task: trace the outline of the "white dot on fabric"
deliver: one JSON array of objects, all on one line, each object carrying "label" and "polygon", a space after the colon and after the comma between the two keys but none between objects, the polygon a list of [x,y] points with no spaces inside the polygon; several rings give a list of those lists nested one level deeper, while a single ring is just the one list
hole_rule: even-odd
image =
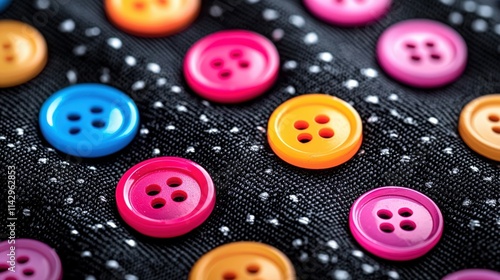
[{"label": "white dot on fabric", "polygon": [[294,87],[292,86],[288,86],[285,90],[288,94],[292,94],[292,95],[296,93],[296,91]]},{"label": "white dot on fabric", "polygon": [[298,222],[303,225],[308,225],[310,223],[310,219],[307,217],[301,217],[297,219]]},{"label": "white dot on fabric", "polygon": [[271,35],[274,41],[278,41],[282,39],[284,37],[285,33],[283,29],[279,28],[274,30],[273,29],[272,35]]},{"label": "white dot on fabric", "polygon": [[96,27],[91,27],[93,28],[87,28],[85,31],[85,35],[88,37],[95,37],[100,35],[101,33],[101,32],[100,28]]},{"label": "white dot on fabric", "polygon": [[480,5],[477,10],[477,14],[482,17],[489,18],[493,16],[494,11],[492,7],[490,6],[484,5]]},{"label": "white dot on fabric", "polygon": [[70,84],[75,84],[77,81],[77,74],[75,70],[69,70],[66,74],[66,78],[67,78]]},{"label": "white dot on fabric", "polygon": [[320,67],[316,65],[313,65],[309,67],[309,72],[312,73],[318,73],[322,70],[321,69]]},{"label": "white dot on fabric", "polygon": [[387,273],[390,278],[395,279],[399,279],[399,274],[395,271],[388,271],[388,273]]},{"label": "white dot on fabric", "polygon": [[175,93],[181,93],[182,91],[181,87],[177,86],[175,86],[175,85],[171,87],[171,91]]},{"label": "white dot on fabric", "polygon": [[378,76],[378,72],[374,69],[370,68],[360,69],[361,74],[369,78],[376,78]]},{"label": "white dot on fabric", "polygon": [[299,28],[305,26],[305,21],[303,17],[298,15],[291,15],[289,18],[289,22],[293,25]]},{"label": "white dot on fabric", "polygon": [[375,270],[375,269],[372,265],[366,264],[362,264],[361,267],[364,273],[366,274],[370,274],[374,272]]},{"label": "white dot on fabric", "polygon": [[143,135],[148,135],[149,133],[149,129],[145,128],[141,128],[140,130],[140,134]]},{"label": "white dot on fabric", "polygon": [[106,263],[106,267],[111,269],[115,269],[119,268],[119,263],[115,260],[108,260]]},{"label": "white dot on fabric", "polygon": [[327,52],[321,52],[323,53],[319,53],[318,56],[319,59],[325,62],[332,62],[333,60],[333,55],[331,53]]},{"label": "white dot on fabric", "polygon": [[329,255],[324,253],[318,253],[317,257],[318,261],[324,264],[328,263],[329,259]]},{"label": "white dot on fabric", "polygon": [[167,81],[167,79],[165,78],[159,78],[158,80],[157,78],[156,85],[159,87],[166,85]]},{"label": "white dot on fabric", "polygon": [[137,245],[136,241],[132,239],[127,239],[126,241],[125,239],[125,244],[126,242],[129,246],[134,247]]},{"label": "white dot on fabric", "polygon": [[250,214],[248,214],[246,219],[246,223],[247,222],[251,224],[254,224],[255,218],[255,216]]},{"label": "white dot on fabric", "polygon": [[35,8],[40,10],[44,10],[49,8],[50,6],[50,0],[37,0],[35,3]]},{"label": "white dot on fabric", "polygon": [[251,4],[255,4],[261,1],[259,0],[246,0],[247,3]]},{"label": "white dot on fabric", "polygon": [[446,5],[453,5],[455,2],[455,0],[440,0],[440,2]]},{"label": "white dot on fabric", "polygon": [[195,152],[195,148],[191,146],[187,148],[186,153],[194,153]]},{"label": "white dot on fabric", "polygon": [[103,68],[102,71],[103,72],[101,76],[100,77],[100,81],[103,83],[109,83],[111,77],[110,76],[110,70],[107,68]]},{"label": "white dot on fabric", "polygon": [[136,276],[131,274],[126,274],[124,277],[125,280],[138,280],[140,279]]},{"label": "white dot on fabric", "polygon": [[153,108],[164,108],[164,106],[162,102],[158,101],[156,101],[155,103],[154,101]]},{"label": "white dot on fabric", "polygon": [[264,193],[259,194],[259,198],[263,201],[267,201],[269,197],[269,194],[266,192],[262,192]]},{"label": "white dot on fabric", "polygon": [[209,14],[213,17],[218,17],[222,16],[223,12],[223,10],[220,6],[216,5],[212,5],[214,6],[211,6],[209,10]]},{"label": "white dot on fabric", "polygon": [[355,80],[351,79],[352,80],[345,81],[343,84],[345,87],[351,90],[358,87],[359,86],[359,82]]},{"label": "white dot on fabric", "polygon": [[175,130],[175,126],[171,125],[169,125],[165,128],[168,130]]},{"label": "white dot on fabric", "polygon": [[366,102],[374,104],[378,104],[379,103],[379,99],[378,96],[377,96],[369,95],[371,96],[367,96],[365,99]]},{"label": "white dot on fabric", "polygon": [[239,128],[235,127],[234,127],[229,131],[232,133],[238,133],[240,131]]},{"label": "white dot on fabric", "polygon": [[275,20],[279,18],[279,14],[276,10],[270,9],[265,9],[262,13],[264,20],[269,21]]},{"label": "white dot on fabric", "polygon": [[200,114],[200,120],[203,122],[208,122],[209,120],[206,115],[202,114],[201,116]]},{"label": "white dot on fabric", "polygon": [[79,232],[78,231],[73,229],[74,230],[72,230],[69,232],[73,235],[79,235]]},{"label": "white dot on fabric", "polygon": [[141,80],[142,81],[138,81],[133,84],[131,88],[132,88],[133,92],[134,91],[140,90],[145,88],[145,82]]},{"label": "white dot on fabric", "polygon": [[85,280],[96,280],[96,278],[94,276],[90,275],[89,275],[85,277]]},{"label": "white dot on fabric", "polygon": [[312,45],[317,43],[319,38],[318,39],[318,35],[314,32],[309,32],[311,33],[306,34],[304,38],[304,43],[307,45]]},{"label": "white dot on fabric", "polygon": [[448,20],[449,20],[451,24],[458,25],[463,23],[463,15],[458,12],[453,12],[449,14]]},{"label": "white dot on fabric", "polygon": [[66,33],[70,33],[70,32],[74,31],[75,27],[75,23],[72,19],[68,19],[60,23],[59,28],[60,31]]},{"label": "white dot on fabric", "polygon": [[472,1],[464,1],[463,4],[463,9],[468,12],[474,12],[476,10],[477,6],[476,2]]},{"label": "white dot on fabric", "polygon": [[152,72],[157,74],[161,72],[161,68],[158,64],[154,63],[148,63],[146,67],[147,69],[148,70]]},{"label": "white dot on fabric", "polygon": [[290,195],[289,197],[292,202],[297,203],[299,200],[297,196],[295,195]]},{"label": "white dot on fabric", "polygon": [[389,96],[389,100],[393,101],[397,101],[399,99],[398,95],[394,94],[392,94]]},{"label": "white dot on fabric", "polygon": [[223,226],[219,228],[219,229],[225,237],[226,236],[229,234],[230,229],[226,226]]},{"label": "white dot on fabric", "polygon": [[92,255],[90,251],[83,251],[80,256],[83,257],[92,257]]},{"label": "white dot on fabric", "polygon": [[267,222],[272,225],[275,226],[279,226],[279,220],[275,218],[271,218],[273,219],[268,219]]},{"label": "white dot on fabric", "polygon": [[496,26],[495,24],[494,31],[496,34],[500,35],[500,24],[497,24]]},{"label": "white dot on fabric", "polygon": [[484,32],[488,29],[488,25],[486,21],[482,19],[477,19],[472,22],[472,26],[471,26],[473,31],[478,32]]},{"label": "white dot on fabric", "polygon": [[337,280],[346,280],[350,279],[350,275],[347,271],[343,270],[336,270],[334,273],[334,278]]},{"label": "white dot on fabric", "polygon": [[430,117],[429,119],[428,117],[428,121],[433,124],[435,125],[438,124],[439,120],[434,117]]},{"label": "white dot on fabric", "polygon": [[135,59],[133,56],[126,56],[125,59],[126,64],[130,66],[135,66],[137,63],[136,57]]},{"label": "white dot on fabric", "polygon": [[339,249],[339,247],[338,243],[334,240],[331,240],[327,242],[326,245],[331,248],[335,250]]},{"label": "white dot on fabric", "polygon": [[352,253],[352,255],[356,257],[361,258],[364,256],[363,252],[358,250],[353,250]]},{"label": "white dot on fabric", "polygon": [[292,60],[288,61],[286,61],[283,66],[284,70],[292,70],[297,68],[298,64],[296,61]]},{"label": "white dot on fabric", "polygon": [[107,39],[107,44],[113,48],[116,49],[120,49],[122,46],[123,45],[121,40],[115,37],[114,37]]}]

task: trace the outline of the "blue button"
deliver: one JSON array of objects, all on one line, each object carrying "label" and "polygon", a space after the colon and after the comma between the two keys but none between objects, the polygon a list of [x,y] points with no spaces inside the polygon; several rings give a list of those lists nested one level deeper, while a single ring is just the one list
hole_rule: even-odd
[{"label": "blue button", "polygon": [[87,158],[92,158],[104,156],[114,153],[122,149],[130,143],[136,135],[139,124],[139,113],[134,101],[122,92],[112,87],[98,84],[81,84],[61,89],[46,100],[41,109],[39,117],[39,122],[42,134],[48,142],[58,150],[70,155]]},{"label": "blue button", "polygon": [[4,11],[9,5],[11,2],[11,0],[0,0],[0,13]]}]

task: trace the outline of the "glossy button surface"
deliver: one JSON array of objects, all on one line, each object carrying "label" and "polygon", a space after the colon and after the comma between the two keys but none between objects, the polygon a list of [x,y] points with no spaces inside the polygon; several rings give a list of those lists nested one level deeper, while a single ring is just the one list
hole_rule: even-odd
[{"label": "glossy button surface", "polygon": [[242,30],[233,30],[231,31],[223,31],[212,34],[195,43],[187,53],[184,63],[184,74],[187,82],[192,89],[202,97],[212,101],[224,103],[234,103],[246,101],[261,95],[271,87],[278,77],[279,67],[279,55],[274,45],[266,38],[256,33]]},{"label": "glossy button surface", "polygon": [[47,60],[47,46],[44,38],[36,29],[29,25],[21,22],[10,20],[0,20],[0,88],[14,86],[22,84],[36,77],[45,67]]},{"label": "glossy button surface", "polygon": [[444,277],[442,280],[499,280],[500,278],[500,272],[490,271],[492,270],[480,269],[465,269],[467,270],[463,270],[455,272]]},{"label": "glossy button surface", "polygon": [[375,255],[390,260],[403,261],[417,258],[425,254],[437,244],[443,232],[443,218],[440,210],[434,202],[422,193],[407,188],[397,187],[381,187],[366,193],[356,200],[351,208],[349,218],[349,227],[354,237],[363,248]]},{"label": "glossy button surface", "polygon": [[104,0],[106,12],[110,20],[121,29],[132,34],[140,36],[165,36],[179,31],[185,28],[197,18],[201,4],[201,0]]},{"label": "glossy button surface", "polygon": [[415,87],[428,88],[443,86],[450,83],[458,78],[463,72],[466,66],[467,60],[467,47],[465,42],[461,36],[451,28],[441,23],[429,20],[418,19],[404,21],[396,24],[387,29],[379,39],[377,46],[377,58],[382,68],[391,76],[395,79],[401,82]]},{"label": "glossy button surface", "polygon": [[480,97],[472,101],[464,107],[461,113],[459,123],[459,132],[463,140],[471,149],[484,156],[493,160],[500,161],[500,94],[493,94]]},{"label": "glossy button surface", "polygon": [[217,248],[204,255],[196,262],[189,275],[189,280],[226,280],[228,279],[235,280],[239,279],[244,280],[292,280],[296,279],[294,268],[288,258],[281,252],[275,248],[265,244],[254,242],[236,242],[224,245]]},{"label": "glossy button surface", "polygon": [[210,176],[201,166],[189,160],[175,157],[160,157],[141,162],[130,169],[123,175],[118,184],[116,191],[116,200],[119,213],[126,223],[136,230],[143,234],[154,237],[165,238],[180,236],[194,229],[200,225],[208,218],[214,207],[216,198],[214,185]]},{"label": "glossy button surface", "polygon": [[347,161],[355,155],[362,143],[362,122],[356,110],[346,102],[338,98],[323,94],[307,94],[288,100],[275,109],[268,122],[268,142],[275,153],[286,162],[299,167],[311,169],[324,169],[339,165]]},{"label": "glossy button surface", "polygon": [[348,26],[356,26],[365,24],[376,20],[383,16],[390,8],[392,0],[304,0],[304,4],[311,12],[315,16],[323,20],[337,25]]},{"label": "glossy button surface", "polygon": [[0,13],[4,11],[9,6],[12,1],[10,0],[0,0]]},{"label": "glossy button surface", "polygon": [[109,86],[97,84],[81,84],[65,88],[52,95],[44,102],[39,115],[39,122],[42,134],[49,143],[57,149],[67,154],[79,157],[93,158],[107,155],[117,152],[129,144],[135,136],[139,125],[139,115],[138,110],[133,100],[117,89]]},{"label": "glossy button surface", "polygon": [[[58,280],[62,279],[62,267],[61,262],[56,252],[51,248],[45,244],[36,240],[26,239],[16,239],[15,242],[10,244],[6,241],[0,243],[0,280],[29,280],[33,279],[40,280]],[[11,247],[15,247],[15,250],[11,250]]]}]

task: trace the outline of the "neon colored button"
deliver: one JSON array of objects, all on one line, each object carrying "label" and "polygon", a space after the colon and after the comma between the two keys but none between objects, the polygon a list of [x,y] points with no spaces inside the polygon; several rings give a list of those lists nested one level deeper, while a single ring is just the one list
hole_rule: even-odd
[{"label": "neon colored button", "polygon": [[213,250],[206,254],[196,262],[189,275],[189,280],[210,280],[214,279],[229,280],[235,280],[239,279],[246,280],[255,279],[292,280],[296,279],[294,268],[288,258],[281,252],[275,248],[265,244],[254,242],[236,242],[221,246]]},{"label": "neon colored button", "polygon": [[441,23],[429,20],[416,19],[404,21],[396,24],[387,29],[379,39],[377,47],[377,54],[378,60],[382,68],[391,76],[395,79],[403,83],[413,86],[423,88],[429,88],[443,86],[450,83],[458,78],[463,72],[466,66],[467,60],[467,47],[465,42],[461,36],[451,28]]},{"label": "neon colored button", "polygon": [[351,208],[349,218],[349,226],[354,237],[360,244],[365,249],[375,255],[385,259],[400,261],[415,259],[425,254],[437,244],[443,232],[443,217],[438,207],[430,198],[419,192],[407,188],[397,187],[381,187],[366,193],[357,199]]},{"label": "neon colored button", "polygon": [[190,160],[174,157],[161,157],[144,161],[134,166],[123,175],[118,184],[116,191],[116,200],[119,213],[126,223],[142,234],[154,237],[167,238],[179,236],[191,231],[202,224],[209,216],[214,207],[216,198],[214,185],[211,178],[205,169]]},{"label": "neon colored button", "polygon": [[110,20],[121,29],[129,33],[140,36],[154,37],[159,36],[166,36],[177,32],[185,28],[195,20],[199,12],[201,5],[201,0],[105,0],[104,3],[106,12]]},{"label": "neon colored button", "polygon": [[12,1],[10,0],[0,0],[0,13],[4,11],[9,6]]},{"label": "neon colored button", "polygon": [[0,88],[15,86],[22,84],[36,77],[44,68],[46,64],[48,55],[47,50],[47,46],[44,38],[36,29],[29,25],[18,21],[8,20],[0,20]]},{"label": "neon colored button", "polygon": [[79,157],[92,158],[109,155],[122,149],[132,141],[136,134],[139,124],[139,115],[138,110],[133,100],[119,90],[109,86],[97,84],[81,84],[65,88],[57,92],[47,99],[41,109],[39,116],[39,122],[42,134],[49,143],[57,149],[67,154]]},{"label": "neon colored button", "polygon": [[[6,241],[0,243],[0,279],[5,280],[28,280],[32,279],[41,280],[58,280],[62,279],[62,267],[61,262],[56,252],[44,243],[30,239],[16,239],[15,242],[10,244]],[[15,247],[13,251],[11,247]]]},{"label": "neon colored button", "polygon": [[328,1],[322,0],[304,0],[304,4],[310,11],[313,14],[317,17],[327,22],[338,25],[347,26],[354,26],[366,24],[374,21],[382,17],[390,8],[392,0],[332,0]]},{"label": "neon colored button", "polygon": [[474,151],[488,158],[496,161],[500,161],[500,94],[493,94],[480,97],[474,100],[465,106],[461,113],[459,123],[459,132],[464,142]]},{"label": "neon colored button", "polygon": [[295,166],[311,169],[323,169],[333,167],[341,164],[352,158],[360,148],[362,141],[362,122],[356,110],[343,100],[324,94],[309,94],[293,98],[280,105],[272,114],[268,123],[268,140],[272,149],[281,159]]},{"label": "neon colored button", "polygon": [[444,277],[442,280],[499,280],[500,278],[500,273],[498,272],[493,271],[484,269],[466,269],[468,270],[463,270],[455,272]]},{"label": "neon colored button", "polygon": [[212,34],[195,43],[187,53],[184,63],[184,75],[189,86],[202,97],[212,101],[224,103],[236,103],[246,101],[261,95],[271,87],[277,79],[279,70],[279,55],[274,45],[266,38],[256,33],[242,30],[235,30],[231,31],[223,31]]}]

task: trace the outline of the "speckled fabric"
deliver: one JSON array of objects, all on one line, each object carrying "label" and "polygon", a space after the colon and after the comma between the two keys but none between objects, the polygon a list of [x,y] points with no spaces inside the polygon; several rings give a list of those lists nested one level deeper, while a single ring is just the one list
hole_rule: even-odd
[{"label": "speckled fabric", "polygon": [[[45,36],[49,47],[49,62],[43,73],[29,83],[0,91],[0,182],[6,186],[7,166],[16,166],[18,237],[38,239],[54,248],[62,260],[65,279],[186,279],[193,264],[205,253],[222,244],[244,240],[260,241],[278,248],[290,258],[300,279],[439,279],[452,272],[467,268],[500,269],[500,165],[469,150],[458,135],[457,126],[461,108],[476,97],[500,91],[500,9],[497,1],[422,0],[416,1],[395,0],[389,14],[374,24],[359,28],[340,28],[323,23],[309,14],[299,0],[204,0],[201,14],[193,25],[179,34],[165,38],[147,39],[130,36],[113,27],[104,16],[102,1],[50,0],[17,0],[0,18],[18,19],[33,25]],[[190,233],[174,239],[152,239],[139,234],[124,223],[117,211],[114,194],[118,180],[127,169],[146,159],[166,155],[184,157],[199,163],[211,174],[217,190],[216,206],[210,218],[201,226]],[[87,82],[105,83],[122,90],[134,99],[140,111],[141,131],[127,148],[111,156],[94,160],[78,159],[56,152],[43,138],[38,127],[38,113],[43,102],[56,91],[73,84]],[[278,105],[295,96],[315,92],[331,94],[350,102],[363,118],[364,141],[358,154],[339,167],[318,171],[300,169],[287,164],[274,155],[267,142],[266,127],[269,116]],[[182,77],[182,60],[189,47],[202,37],[222,29],[249,29],[264,35],[274,42],[281,56],[280,77],[275,86],[260,98],[240,105],[221,105],[204,101],[188,88]],[[408,262],[389,262],[367,253],[353,238],[348,228],[348,213],[353,201],[368,190],[387,185],[405,186],[426,194],[441,208],[445,222],[445,230],[439,244],[422,258]],[[465,38],[469,49],[469,62],[464,75],[450,86],[432,90],[422,90],[406,87],[386,76],[376,63],[375,46],[379,35],[392,24],[409,18],[429,18],[448,24]],[[6,239],[6,191],[3,187],[0,201],[1,239]]]}]

